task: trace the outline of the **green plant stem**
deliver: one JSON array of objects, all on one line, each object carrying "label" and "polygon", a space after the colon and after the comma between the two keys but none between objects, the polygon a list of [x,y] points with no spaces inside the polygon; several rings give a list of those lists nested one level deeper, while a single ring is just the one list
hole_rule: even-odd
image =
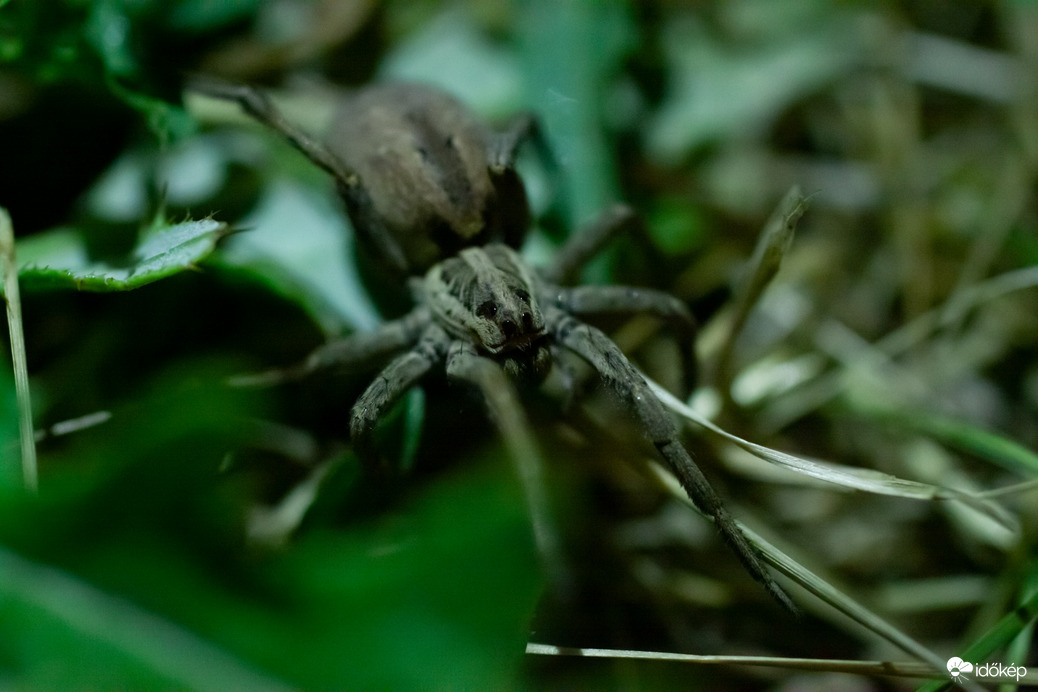
[{"label": "green plant stem", "polygon": [[19,412],[23,480],[26,488],[32,492],[37,492],[38,480],[36,454],[31,402],[21,313],[17,266],[13,228],[9,213],[5,208],[0,207],[0,261],[3,267],[4,287],[11,344],[12,360]]}]

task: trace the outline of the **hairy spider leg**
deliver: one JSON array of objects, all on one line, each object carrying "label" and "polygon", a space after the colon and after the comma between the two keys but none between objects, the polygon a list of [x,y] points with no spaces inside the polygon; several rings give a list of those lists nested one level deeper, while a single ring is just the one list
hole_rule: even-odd
[{"label": "hairy spider leg", "polygon": [[431,321],[431,315],[425,307],[419,307],[400,318],[383,324],[376,330],[369,332],[358,332],[328,342],[313,350],[306,359],[294,365],[261,372],[234,376],[229,382],[232,386],[243,387],[268,386],[299,380],[315,372],[334,367],[347,372],[365,372],[373,369],[392,355],[413,345]]},{"label": "hairy spider leg", "polygon": [[[526,142],[531,142],[537,145],[539,156],[543,141],[538,121],[531,114],[524,114],[515,118],[506,130],[492,136],[488,146],[488,166],[496,173],[513,168],[519,148]],[[546,156],[551,157],[549,152]]]},{"label": "hairy spider leg", "polygon": [[333,340],[315,349],[301,365],[297,366],[303,375],[334,366],[353,371],[367,370],[385,358],[414,344],[432,321],[428,308],[420,307],[397,319],[384,323],[372,332],[356,332],[346,337]]},{"label": "hairy spider leg", "polygon": [[697,507],[713,519],[722,536],[750,574],[779,602],[792,612],[799,612],[790,598],[774,579],[757,551],[742,532],[688,452],[680,442],[678,429],[662,405],[648,387],[644,380],[614,343],[601,331],[556,309],[545,308],[545,318],[550,330],[560,343],[590,363],[603,379],[632,408],[650,439]]},{"label": "hairy spider leg", "polygon": [[277,109],[266,94],[250,86],[225,82],[220,80],[209,78],[199,78],[193,80],[190,85],[191,89],[208,96],[237,103],[245,112],[258,121],[284,136],[291,144],[311,161],[342,183],[356,179],[355,175],[319,141],[295,126]]},{"label": "hairy spider leg", "polygon": [[497,362],[479,354],[473,344],[461,340],[450,343],[446,363],[446,371],[449,378],[469,383],[479,391],[487,407],[490,418],[500,432],[510,457],[515,465],[530,513],[535,543],[552,587],[561,592],[567,591],[571,586],[558,533],[551,518],[548,498],[545,489],[545,464],[513,384]]},{"label": "hairy spider leg", "polygon": [[400,247],[386,231],[377,213],[373,210],[369,195],[358,175],[351,170],[320,141],[296,126],[282,114],[266,94],[250,86],[225,82],[207,78],[194,80],[191,85],[192,89],[208,96],[237,103],[245,112],[262,124],[280,134],[313,163],[330,174],[336,182],[339,193],[346,202],[354,223],[354,229],[375,252],[376,256],[382,258],[397,273],[402,276],[407,274],[408,264]]},{"label": "hairy spider leg", "polygon": [[610,315],[631,317],[648,313],[664,322],[672,331],[677,341],[682,364],[686,393],[695,388],[697,377],[697,361],[695,353],[696,324],[691,312],[686,304],[672,295],[653,289],[608,285],[589,285],[554,289],[544,298],[546,302],[580,318]]},{"label": "hairy spider leg", "polygon": [[354,451],[367,471],[374,472],[382,469],[374,442],[374,432],[378,423],[393,404],[433,368],[444,363],[451,338],[439,325],[432,323],[427,326],[414,347],[393,359],[375,378],[353,405],[350,415],[350,433]]}]

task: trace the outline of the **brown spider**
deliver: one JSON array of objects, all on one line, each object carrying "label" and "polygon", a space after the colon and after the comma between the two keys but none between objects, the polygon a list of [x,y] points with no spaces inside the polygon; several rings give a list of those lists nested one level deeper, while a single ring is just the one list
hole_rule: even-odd
[{"label": "brown spider", "polygon": [[389,360],[356,402],[350,416],[350,435],[356,454],[368,468],[378,466],[373,432],[393,404],[434,368],[444,368],[448,378],[473,384],[482,392],[499,426],[515,448],[527,445],[510,403],[512,379],[541,382],[549,371],[560,348],[584,358],[626,404],[693,502],[710,517],[749,573],[790,610],[797,611],[682,444],[672,418],[616,344],[600,330],[580,320],[592,315],[650,313],[665,321],[678,335],[688,370],[693,367],[694,320],[684,302],[656,290],[615,286],[566,286],[589,259],[618,232],[638,226],[638,219],[627,207],[615,207],[573,239],[544,272],[529,267],[515,250],[529,223],[525,192],[513,166],[518,145],[537,132],[532,118],[522,118],[505,133],[491,133],[452,97],[429,87],[401,84],[369,87],[345,102],[327,144],[319,143],[287,122],[264,95],[249,87],[208,82],[199,87],[204,93],[235,101],[258,120],[281,133],[315,163],[333,175],[362,245],[390,271],[407,278],[415,306],[409,313],[369,333],[358,333],[327,343],[285,376],[293,377],[332,365],[368,371]]}]

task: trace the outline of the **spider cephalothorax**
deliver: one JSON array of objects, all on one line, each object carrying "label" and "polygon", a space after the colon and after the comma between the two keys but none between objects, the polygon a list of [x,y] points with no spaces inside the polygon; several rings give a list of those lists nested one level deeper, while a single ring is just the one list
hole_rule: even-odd
[{"label": "spider cephalothorax", "polygon": [[[512,166],[517,145],[534,130],[528,118],[507,133],[492,135],[453,99],[425,86],[377,87],[360,95],[342,111],[354,121],[338,123],[327,146],[294,129],[259,93],[247,87],[207,86],[206,92],[240,102],[249,112],[290,139],[309,158],[334,175],[358,234],[389,268],[409,275],[415,309],[369,333],[358,333],[326,344],[291,372],[294,376],[332,365],[372,371],[389,360],[355,403],[350,414],[350,435],[355,452],[368,469],[380,467],[373,434],[379,422],[401,396],[435,368],[443,368],[450,379],[475,385],[481,392],[516,456],[536,457],[508,377],[538,384],[549,370],[556,352],[567,351],[585,360],[624,402],[694,503],[709,516],[745,567],[777,600],[796,610],[682,444],[677,426],[633,365],[603,332],[583,321],[585,317],[649,313],[672,328],[685,355],[686,372],[693,370],[694,321],[685,303],[655,290],[614,286],[565,286],[615,233],[637,227],[637,217],[623,206],[612,209],[561,249],[553,265],[537,273],[515,252],[527,220],[525,194]],[[537,507],[533,507],[535,532],[545,554],[549,542],[538,528]]]},{"label": "spider cephalothorax", "polygon": [[484,247],[468,248],[429,269],[419,287],[420,297],[427,304],[435,318],[452,337],[469,341],[482,353],[496,357],[510,375],[531,374],[539,379],[545,375],[551,363],[546,344],[545,322],[539,304],[534,275],[514,250],[502,244],[492,244]]}]

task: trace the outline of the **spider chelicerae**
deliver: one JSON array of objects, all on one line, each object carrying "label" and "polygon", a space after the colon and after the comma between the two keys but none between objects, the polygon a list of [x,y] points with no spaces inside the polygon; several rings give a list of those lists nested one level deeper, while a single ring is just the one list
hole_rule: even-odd
[{"label": "spider chelicerae", "polygon": [[[369,469],[379,467],[373,436],[378,424],[397,400],[432,370],[443,367],[449,379],[470,383],[480,390],[514,454],[536,458],[517,405],[512,381],[541,382],[564,350],[586,361],[628,407],[693,502],[710,518],[751,575],[788,609],[796,610],[682,444],[676,424],[636,369],[608,335],[581,320],[590,316],[650,314],[662,319],[678,336],[688,373],[693,367],[694,320],[686,304],[657,290],[616,286],[570,286],[580,269],[616,234],[638,226],[638,218],[625,206],[614,207],[568,242],[545,270],[531,268],[516,251],[530,222],[525,193],[513,166],[520,143],[539,140],[535,119],[521,116],[505,133],[490,132],[450,95],[412,83],[368,87],[344,102],[326,142],[317,141],[287,121],[264,94],[246,86],[200,80],[195,87],[205,94],[236,102],[253,117],[282,134],[307,157],[334,177],[362,247],[389,273],[406,280],[415,308],[369,333],[358,333],[327,343],[298,366],[278,372],[277,379],[292,378],[330,366],[373,371],[388,360],[351,409],[350,434],[356,454]],[[538,541],[547,553],[548,533],[541,530]]]}]

